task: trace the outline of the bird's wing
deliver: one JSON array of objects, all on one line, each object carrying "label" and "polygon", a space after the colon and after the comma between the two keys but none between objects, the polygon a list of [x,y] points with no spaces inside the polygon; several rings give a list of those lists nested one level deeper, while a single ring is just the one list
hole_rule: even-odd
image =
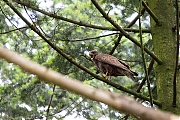
[{"label": "bird's wing", "polygon": [[130,71],[129,68],[129,66],[121,61],[119,60],[115,57],[111,55],[99,53],[98,55],[95,56],[97,57],[93,58],[99,61],[107,64],[112,65],[125,70]]},{"label": "bird's wing", "polygon": [[129,65],[128,65],[120,60],[118,58],[118,61],[129,69],[130,69]]}]

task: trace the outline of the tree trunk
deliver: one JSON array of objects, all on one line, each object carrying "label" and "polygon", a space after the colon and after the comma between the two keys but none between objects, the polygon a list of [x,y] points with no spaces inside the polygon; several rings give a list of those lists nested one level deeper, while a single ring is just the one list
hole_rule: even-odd
[{"label": "tree trunk", "polygon": [[[170,111],[174,113],[179,114],[180,109],[177,108],[172,106],[173,100],[173,85],[174,73],[176,62],[176,31],[172,29],[176,26],[175,25],[174,8],[171,0],[149,0],[148,2],[151,9],[163,25],[159,26],[157,25],[152,18],[150,20],[152,36],[153,40],[154,52],[157,57],[161,60],[162,60],[162,64],[160,65],[156,64],[155,68],[156,76],[157,91],[158,99],[162,104],[162,109],[168,111]],[[180,84],[177,84],[177,89],[180,88]],[[177,98],[177,106],[179,102],[180,102]]]}]

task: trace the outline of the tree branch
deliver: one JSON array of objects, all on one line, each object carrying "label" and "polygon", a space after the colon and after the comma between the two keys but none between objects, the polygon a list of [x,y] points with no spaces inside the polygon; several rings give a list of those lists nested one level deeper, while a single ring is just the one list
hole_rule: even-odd
[{"label": "tree branch", "polygon": [[113,54],[115,50],[118,46],[120,42],[122,37],[124,36],[120,33],[116,42],[115,43],[115,44],[109,54],[112,55]]},{"label": "tree branch", "polygon": [[[139,18],[140,16],[140,14],[139,14],[130,22],[132,23],[128,23],[130,24],[125,27],[129,28],[134,25]],[[143,15],[145,11],[145,9],[144,7],[141,11],[141,15]]]},{"label": "tree branch", "polygon": [[0,34],[7,34],[11,32],[17,31],[18,29],[18,31],[22,29],[28,29],[30,27],[20,27],[22,28],[18,28],[4,32],[1,32]]},{"label": "tree branch", "polygon": [[109,36],[114,35],[120,34],[118,33],[109,33],[111,34],[102,35],[95,37],[91,37],[82,39],[74,40],[73,39],[69,40],[70,39],[66,40],[60,40],[60,41],[73,42],[84,41],[89,40],[96,39]]},{"label": "tree branch", "polygon": [[[97,0],[91,0],[92,2],[99,11],[103,16],[106,20],[107,20],[117,29],[127,38],[137,45],[137,46],[141,47],[141,45],[136,39],[131,36],[119,26],[116,22],[112,20],[112,18],[107,15],[99,5],[96,1]],[[159,64],[160,64],[163,62],[153,54],[150,50],[145,47],[144,46],[144,50]]]},{"label": "tree branch", "polygon": [[[109,54],[112,55],[119,44],[121,39],[123,36],[122,34],[119,34],[118,40],[115,42],[115,44]],[[139,14],[125,27],[130,28],[132,26],[133,26],[140,16]],[[142,15],[145,11],[144,7],[141,12]]]},{"label": "tree branch", "polygon": [[179,24],[179,7],[178,0],[174,1],[176,2],[176,39],[177,39],[176,43],[177,41],[176,46],[176,65],[174,71],[173,87],[173,104],[172,102],[173,107],[176,107],[177,91],[177,89],[176,86],[177,88],[176,83],[177,76],[176,78],[177,74],[178,67],[179,55],[179,26],[178,28]]},{"label": "tree branch", "polygon": [[160,26],[162,25],[158,18],[157,17],[148,6],[145,2],[146,1],[142,0],[142,4],[146,10],[156,23],[159,27]]},{"label": "tree branch", "polygon": [[54,85],[53,88],[53,93],[50,98],[47,110],[46,112],[47,112],[46,116],[46,120],[48,120],[49,115],[49,111],[52,101],[53,98],[56,85]]},{"label": "tree branch", "polygon": [[[150,82],[147,68],[146,63],[144,52],[144,46],[142,37],[141,24],[141,17],[139,17],[139,27],[140,31],[138,32],[140,32],[140,36],[141,50],[142,58],[144,67],[145,77],[146,81],[147,79],[148,93],[149,91],[150,101],[151,107],[153,107],[153,100],[150,86]],[[140,0],[139,7],[139,16],[141,16],[142,1],[143,0]]]},{"label": "tree branch", "polygon": [[[148,70],[148,75],[149,75],[153,68],[154,60],[152,59],[149,65]],[[142,87],[145,83],[146,79],[146,77],[144,77],[144,78],[136,91],[139,93]]]},{"label": "tree branch", "polygon": [[16,53],[8,50],[2,47],[0,47],[0,58],[2,58],[9,62],[13,63],[19,66],[23,69],[32,74],[36,75],[41,79],[47,82],[52,83],[59,86],[64,89],[68,90],[77,94],[79,94],[88,98],[95,101],[102,102],[122,112],[131,114],[134,116],[138,116],[140,119],[145,120],[179,120],[180,116],[178,116],[171,114],[167,112],[163,112],[159,110],[155,110],[151,108],[146,107],[141,104],[137,102],[133,99],[125,95],[121,94],[114,93],[107,91],[99,89],[96,89],[92,87],[85,85],[81,82],[67,77],[61,74],[54,71],[48,69],[36,63],[24,58]]}]

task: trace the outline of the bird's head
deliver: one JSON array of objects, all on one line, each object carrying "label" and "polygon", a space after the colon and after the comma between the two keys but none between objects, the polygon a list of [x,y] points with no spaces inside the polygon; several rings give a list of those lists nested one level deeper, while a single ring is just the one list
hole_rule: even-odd
[{"label": "bird's head", "polygon": [[93,50],[89,52],[89,55],[92,57],[90,58],[94,58],[98,53],[98,51],[94,50]]}]

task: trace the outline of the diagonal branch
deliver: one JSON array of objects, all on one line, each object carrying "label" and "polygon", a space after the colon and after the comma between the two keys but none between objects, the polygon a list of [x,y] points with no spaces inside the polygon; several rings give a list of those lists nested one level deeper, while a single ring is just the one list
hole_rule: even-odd
[{"label": "diagonal branch", "polygon": [[[137,46],[141,47],[141,45],[136,39],[131,36],[125,31],[114,21],[113,21],[111,17],[109,17],[99,5],[96,1],[97,0],[91,0],[92,2],[99,11],[103,16],[106,20],[107,20],[118,30],[127,38],[137,45]],[[163,62],[153,54],[148,48],[144,47],[144,50],[159,64],[160,64]]]},{"label": "diagonal branch", "polygon": [[[152,59],[149,65],[148,70],[148,75],[149,75],[153,68],[154,60]],[[142,87],[145,83],[146,79],[146,77],[144,77],[144,78],[136,91],[139,93]]]},{"label": "diagonal branch", "polygon": [[109,54],[112,55],[113,54],[115,50],[118,46],[121,40],[121,39],[123,36],[120,32],[118,38],[113,47]]},{"label": "diagonal branch", "polygon": [[148,6],[144,0],[142,0],[142,4],[146,10],[156,23],[158,26],[161,26],[161,23],[157,17]]},{"label": "diagonal branch", "polygon": [[[115,42],[115,44],[109,54],[112,55],[119,44],[121,39],[123,36],[122,34],[119,34],[118,40]],[[132,26],[133,26],[140,16],[139,14],[125,27],[130,28]],[[142,15],[145,11],[145,9],[142,9],[141,13]]]},{"label": "diagonal branch", "polygon": [[[139,14],[130,22],[132,23],[130,23],[125,27],[129,28],[135,24],[138,19],[139,19],[140,15]],[[145,11],[145,9],[144,7],[141,11],[141,15],[143,15]]]},{"label": "diagonal branch", "polygon": [[[108,84],[109,85],[110,85],[119,90],[121,90],[125,92],[129,93],[136,96],[136,97],[149,101],[149,98],[143,95],[132,90],[131,90],[119,85],[105,79],[105,78],[98,76],[100,75],[95,74],[85,67],[78,63],[71,57],[69,56],[60,49],[57,47],[42,34],[36,26],[32,25],[31,26],[31,22],[30,24],[29,21],[25,19],[19,11],[7,0],[2,0],[20,17],[35,33],[36,33],[46,42],[56,51],[60,54],[70,62],[75,65],[79,68],[91,75],[97,79],[98,79]],[[161,103],[155,100],[153,100],[153,101],[156,105],[161,106]]]}]

